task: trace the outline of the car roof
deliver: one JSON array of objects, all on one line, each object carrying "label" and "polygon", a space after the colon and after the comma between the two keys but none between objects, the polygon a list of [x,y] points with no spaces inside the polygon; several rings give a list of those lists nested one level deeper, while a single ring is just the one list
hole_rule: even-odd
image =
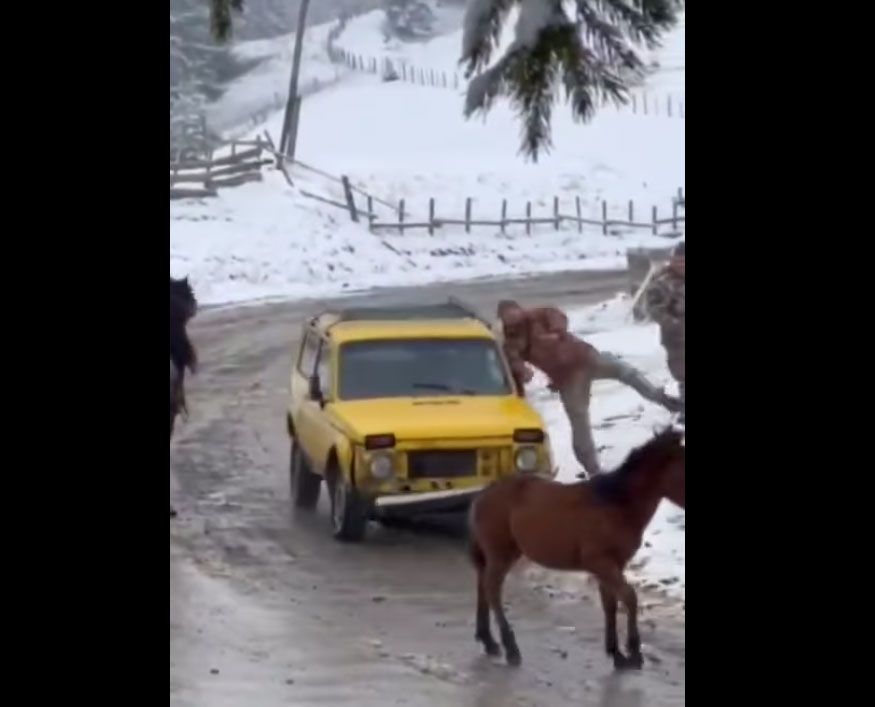
[{"label": "car roof", "polygon": [[336,341],[403,338],[494,338],[489,323],[480,317],[475,310],[455,300],[451,299],[444,302],[431,304],[403,304],[374,307],[353,307],[337,311],[324,312],[311,320],[312,326]]},{"label": "car roof", "polygon": [[465,320],[419,320],[397,321],[363,321],[341,322],[331,327],[327,334],[331,340],[339,342],[390,339],[466,338],[495,339],[492,331],[482,322],[472,319]]}]

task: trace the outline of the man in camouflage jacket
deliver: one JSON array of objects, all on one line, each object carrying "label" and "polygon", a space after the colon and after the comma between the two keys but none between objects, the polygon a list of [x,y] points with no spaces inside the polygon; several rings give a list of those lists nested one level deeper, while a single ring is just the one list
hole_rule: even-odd
[{"label": "man in camouflage jacket", "polygon": [[643,397],[674,412],[680,410],[681,403],[653,385],[636,369],[612,354],[601,352],[568,331],[568,319],[564,313],[553,307],[525,309],[514,301],[506,300],[498,304],[498,317],[502,327],[504,349],[520,395],[533,376],[532,366],[539,368],[550,377],[550,389],[558,391],[572,429],[572,439],[575,456],[586,472],[581,477],[600,473],[601,469],[592,435],[589,409],[592,381],[602,379],[618,380],[633,388]]},{"label": "man in camouflage jacket", "polygon": [[[645,304],[648,315],[660,326],[661,342],[666,351],[669,371],[678,383],[681,399],[685,406],[685,243],[681,242],[674,250],[668,265],[655,275],[649,284],[645,293]],[[683,412],[679,421],[685,422],[685,417]]]}]

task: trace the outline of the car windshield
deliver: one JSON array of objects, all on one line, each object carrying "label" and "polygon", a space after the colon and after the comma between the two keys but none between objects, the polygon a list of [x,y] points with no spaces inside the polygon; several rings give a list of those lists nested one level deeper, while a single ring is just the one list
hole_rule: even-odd
[{"label": "car windshield", "polygon": [[340,350],[339,399],[351,400],[386,397],[406,397],[460,395],[505,395],[512,392],[497,348],[493,341],[486,339],[404,339],[344,343]]}]

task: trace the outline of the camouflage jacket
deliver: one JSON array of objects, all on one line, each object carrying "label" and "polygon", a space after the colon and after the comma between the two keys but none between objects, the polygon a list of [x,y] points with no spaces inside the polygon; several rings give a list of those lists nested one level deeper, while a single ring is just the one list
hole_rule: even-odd
[{"label": "camouflage jacket", "polygon": [[663,344],[673,343],[683,344],[685,340],[685,278],[677,274],[668,268],[665,268],[651,280],[645,293],[645,304],[648,315],[660,326]]},{"label": "camouflage jacket", "polygon": [[590,360],[593,348],[567,331],[568,320],[565,314],[556,308],[536,308],[525,310],[522,322],[512,325],[504,321],[504,348],[519,388],[532,379],[532,370],[527,364],[535,366],[548,375],[554,388],[563,385],[569,376]]}]

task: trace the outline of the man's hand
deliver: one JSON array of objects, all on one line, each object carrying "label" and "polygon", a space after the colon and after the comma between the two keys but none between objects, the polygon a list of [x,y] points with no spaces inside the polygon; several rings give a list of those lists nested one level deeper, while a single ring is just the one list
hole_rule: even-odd
[{"label": "man's hand", "polygon": [[683,412],[684,410],[684,404],[681,399],[663,392],[662,401],[663,406],[669,411],[674,413]]}]

